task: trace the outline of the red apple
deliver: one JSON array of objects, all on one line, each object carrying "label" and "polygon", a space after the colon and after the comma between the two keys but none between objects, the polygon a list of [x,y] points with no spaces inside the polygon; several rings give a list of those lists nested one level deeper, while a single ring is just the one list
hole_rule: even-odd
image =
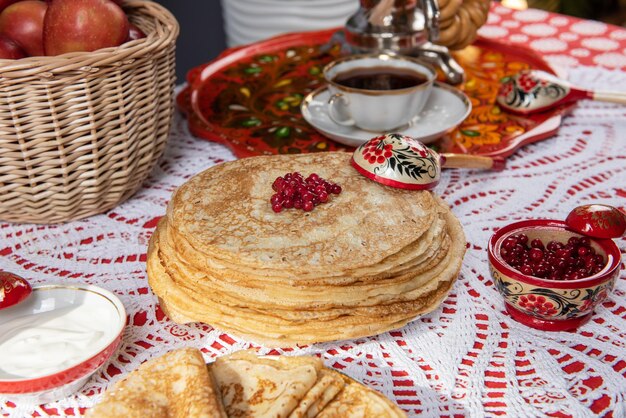
[{"label": "red apple", "polygon": [[111,0],[54,0],[50,5],[44,21],[44,47],[46,55],[57,55],[70,52],[85,51],[93,51],[101,48],[117,46],[126,41],[129,34],[129,23],[126,15],[122,9]]},{"label": "red apple", "polygon": [[3,34],[0,34],[0,59],[18,59],[26,57],[25,53],[22,49],[17,43],[7,36]]},{"label": "red apple", "polygon": [[16,42],[29,56],[39,56],[44,55],[43,44],[43,23],[46,12],[48,6],[45,2],[37,0],[23,0],[9,6],[0,13],[0,32],[6,35]]},{"label": "red apple", "polygon": [[144,38],[146,37],[146,34],[140,29],[135,25],[131,23],[129,26],[129,32],[128,37],[126,42]]},{"label": "red apple", "polygon": [[17,2],[17,1],[21,1],[19,0],[0,0],[0,12],[10,5]]}]

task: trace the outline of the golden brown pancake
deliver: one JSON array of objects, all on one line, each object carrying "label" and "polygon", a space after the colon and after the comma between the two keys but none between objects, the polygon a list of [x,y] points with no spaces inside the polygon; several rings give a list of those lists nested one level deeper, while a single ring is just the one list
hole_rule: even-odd
[{"label": "golden brown pancake", "polygon": [[318,379],[314,386],[310,389],[294,410],[290,413],[289,418],[303,418],[314,417],[342,390],[345,385],[344,380],[337,374],[325,368],[318,373]]},{"label": "golden brown pancake", "polygon": [[220,391],[226,412],[230,418],[262,417],[287,418],[304,398],[311,388],[315,385],[323,365],[321,361],[314,357],[300,357],[278,356],[271,358],[261,358],[248,351],[241,351],[218,359],[208,367]]},{"label": "golden brown pancake", "polygon": [[[179,323],[203,322],[225,331],[271,345],[286,346],[369,336],[401,327],[418,316],[436,308],[446,296],[457,277],[465,250],[465,238],[460,224],[444,203],[430,192],[393,189],[365,179],[349,165],[349,153],[325,153],[312,155],[257,157],[216,166],[194,177],[176,191],[150,242],[147,266],[149,283],[169,317]],[[294,170],[306,175],[314,172],[342,186],[343,192],[310,212],[291,210],[274,213],[269,202],[272,180]]]},{"label": "golden brown pancake", "polygon": [[226,418],[217,387],[213,386],[203,358],[199,350],[190,348],[172,351],[158,358],[147,361],[107,391],[99,403],[87,412],[87,417],[96,418],[116,418],[120,417],[135,418],[153,417],[158,418]]},{"label": "golden brown pancake", "polygon": [[346,376],[334,371],[330,371],[343,377],[346,384],[342,391],[316,416],[319,418],[367,418],[371,417],[390,418],[405,418],[406,414],[388,399],[381,394],[361,384]]},{"label": "golden brown pancake", "polygon": [[205,365],[199,350],[188,348],[171,351],[158,358],[147,361],[106,392],[101,402],[87,412],[87,417],[214,418],[294,418],[333,417],[370,417],[393,418],[406,416],[399,408],[381,394],[331,369],[324,367],[320,359],[311,356],[259,356],[250,350],[236,352],[216,359],[212,364]]},{"label": "golden brown pancake", "polygon": [[[320,153],[314,154],[255,157],[221,164],[193,177],[176,191],[168,208],[167,221],[198,250],[236,264],[256,268],[270,267],[276,269],[310,272],[340,271],[376,264],[412,242],[426,231],[431,221],[433,200],[429,193],[420,193],[390,188],[368,180],[350,166],[348,153]],[[305,175],[314,172],[342,186],[343,191],[309,213],[298,210],[289,210],[274,214],[268,201],[273,193],[271,185],[277,177],[296,170]]]}]

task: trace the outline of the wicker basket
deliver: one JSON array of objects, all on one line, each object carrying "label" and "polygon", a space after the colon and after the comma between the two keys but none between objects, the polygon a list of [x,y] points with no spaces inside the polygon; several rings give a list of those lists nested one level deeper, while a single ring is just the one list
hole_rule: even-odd
[{"label": "wicker basket", "polygon": [[147,38],[89,53],[75,53],[49,57],[35,57],[18,60],[0,60],[0,219],[13,222],[52,223],[74,220],[103,212],[114,207],[132,195],[146,178],[162,153],[168,137],[173,113],[173,91],[175,80],[175,42],[179,29],[175,18],[164,7],[149,1],[128,1],[123,5],[131,21],[147,34]]}]

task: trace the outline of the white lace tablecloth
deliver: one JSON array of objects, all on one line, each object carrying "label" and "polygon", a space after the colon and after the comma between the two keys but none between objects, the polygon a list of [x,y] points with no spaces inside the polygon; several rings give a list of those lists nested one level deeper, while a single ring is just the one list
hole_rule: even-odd
[{"label": "white lace tablecloth", "polygon": [[[496,173],[446,169],[436,192],[442,195],[464,226],[469,245],[459,279],[442,307],[401,329],[370,338],[315,345],[272,353],[319,354],[325,363],[384,393],[410,414],[431,417],[463,415],[479,417],[501,415],[520,417],[612,415],[626,417],[626,283],[624,271],[609,299],[597,309],[592,321],[573,333],[543,332],[525,327],[509,317],[488,273],[486,242],[495,229],[515,220],[537,217],[561,219],[575,206],[596,201],[624,208],[626,201],[626,107],[585,101],[564,122],[557,136],[524,148],[509,159],[507,171]],[[46,283],[87,283],[101,286],[119,295],[130,315],[119,353],[74,396],[51,404],[36,406],[0,401],[1,412],[18,417],[34,414],[80,414],[96,402],[107,385],[118,380],[142,362],[174,348],[189,346],[201,348],[207,361],[217,356],[253,346],[248,342],[202,325],[177,325],[164,316],[148,286],[145,265],[147,243],[158,218],[163,215],[172,190],[191,176],[213,165],[234,158],[225,147],[190,136],[183,118],[177,115],[166,154],[143,187],[133,198],[106,214],[63,225],[43,226],[4,223],[0,227],[0,268],[25,276],[34,285]],[[626,89],[626,73],[588,68],[571,69],[570,78],[578,85],[591,88]],[[626,240],[617,240],[624,253]],[[260,346],[260,353],[271,352]]]}]

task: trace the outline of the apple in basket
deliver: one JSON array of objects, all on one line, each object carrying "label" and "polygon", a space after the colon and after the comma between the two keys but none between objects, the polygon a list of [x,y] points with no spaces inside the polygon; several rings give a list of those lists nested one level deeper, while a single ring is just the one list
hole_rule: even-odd
[{"label": "apple in basket", "polygon": [[131,23],[129,26],[129,32],[128,36],[127,41],[130,41],[145,38],[146,34],[140,29],[135,25]]},{"label": "apple in basket", "polygon": [[27,56],[25,53],[17,43],[7,36],[0,33],[0,59],[19,59]]},{"label": "apple in basket", "polygon": [[14,3],[5,8],[0,15],[0,32],[10,38],[20,46],[28,56],[39,56],[44,55],[42,35],[43,31],[44,16],[46,15],[47,5],[44,1],[34,0],[27,0]]},{"label": "apple in basket", "polygon": [[124,11],[114,1],[108,0],[53,0],[50,4],[44,20],[43,38],[46,55],[57,55],[70,52],[87,51],[94,51],[101,48],[117,46],[125,42],[129,35],[129,21]]}]

